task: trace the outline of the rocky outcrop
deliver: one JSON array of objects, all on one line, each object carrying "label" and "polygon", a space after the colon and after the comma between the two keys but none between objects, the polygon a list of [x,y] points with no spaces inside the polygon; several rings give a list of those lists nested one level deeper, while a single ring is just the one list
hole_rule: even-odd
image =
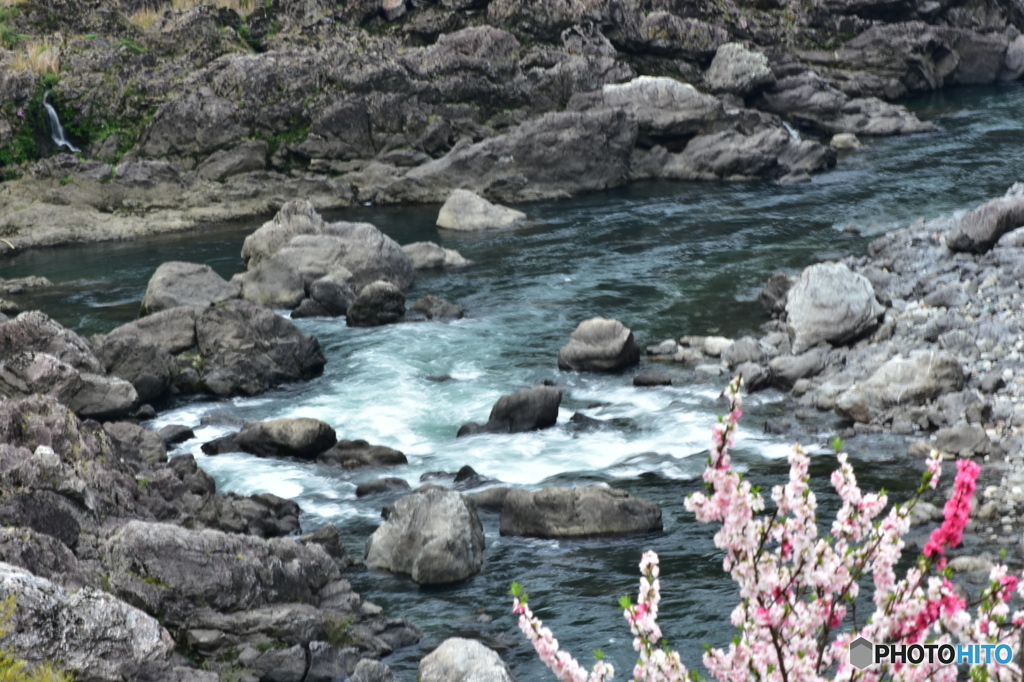
[{"label": "rocky outcrop", "polygon": [[383,281],[377,281],[364,287],[349,308],[346,314],[346,325],[354,327],[370,327],[391,324],[400,321],[406,312],[405,303],[405,298],[400,289],[389,282]]},{"label": "rocky outcrop", "polygon": [[436,223],[438,227],[458,231],[476,231],[511,227],[526,220],[526,213],[492,203],[472,192],[457,188],[447,199],[440,210]]},{"label": "rocky outcrop", "polygon": [[462,267],[470,262],[454,249],[444,248],[432,242],[415,242],[401,247],[416,270]]},{"label": "rocky outcrop", "polygon": [[826,263],[809,266],[789,291],[786,306],[787,322],[794,332],[793,352],[799,354],[823,341],[835,344],[839,344],[862,335],[876,327],[884,309],[878,302],[871,282],[861,275],[853,273],[844,263]]},{"label": "rocky outcrop", "polygon": [[241,450],[261,457],[288,456],[304,459],[316,459],[318,455],[332,448],[337,442],[335,430],[329,425],[319,420],[307,418],[284,418],[261,422],[248,422],[233,438]]},{"label": "rocky outcrop", "polygon": [[472,423],[465,424],[458,431],[458,437],[483,433],[518,433],[548,428],[555,425],[562,396],[561,390],[553,386],[541,385],[533,388],[521,389],[509,395],[503,395],[493,407],[487,423],[483,425]]},{"label": "rocky outcrop", "polygon": [[591,318],[580,323],[571,335],[567,344],[558,353],[558,365],[561,370],[613,372],[636,365],[639,361],[640,352],[639,347],[630,329],[617,320],[602,318]]},{"label": "rocky outcrop", "polygon": [[745,97],[773,84],[775,77],[764,54],[746,49],[741,43],[727,43],[719,47],[711,64],[704,76],[708,88],[713,92],[724,93]]},{"label": "rocky outcrop", "polygon": [[946,235],[946,243],[950,250],[958,252],[985,253],[993,247],[1004,234],[1024,225],[1024,185],[1020,185],[1021,189],[1012,188],[1005,197],[992,200],[961,217]]},{"label": "rocky outcrop", "polygon": [[593,486],[592,487],[566,488],[548,487],[536,492],[518,489],[511,490],[505,495],[500,522],[501,535],[537,537],[581,537],[614,534],[645,532],[662,529],[662,512],[656,505],[630,496],[628,492],[618,489]]},{"label": "rocky outcrop", "polygon": [[483,565],[484,536],[482,527],[474,503],[456,492],[432,486],[428,486],[400,499],[388,509],[387,520],[367,539],[365,563],[368,567],[408,574],[418,584],[444,584],[462,581],[478,573]]},{"label": "rocky outcrop", "polygon": [[484,682],[516,682],[516,679],[498,654],[475,639],[448,638],[420,662],[417,674],[418,682]]},{"label": "rocky outcrop", "polygon": [[840,416],[860,422],[868,422],[879,417],[888,409],[896,406],[921,405],[943,394],[961,390],[964,383],[963,369],[957,359],[947,352],[922,350],[911,353],[909,357],[899,357],[889,360],[865,381],[854,385],[836,398],[835,409]]},{"label": "rocky outcrop", "polygon": [[180,306],[197,307],[206,307],[239,297],[239,291],[237,286],[224,280],[208,265],[183,262],[166,262],[159,266],[149,281],[142,304],[142,314],[145,315]]}]

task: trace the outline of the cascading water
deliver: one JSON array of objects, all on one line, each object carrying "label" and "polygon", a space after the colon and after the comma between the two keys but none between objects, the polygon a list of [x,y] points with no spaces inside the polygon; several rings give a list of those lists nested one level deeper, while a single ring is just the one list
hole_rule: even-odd
[{"label": "cascading water", "polygon": [[59,120],[57,113],[53,107],[48,101],[49,91],[44,94],[43,104],[48,115],[51,138],[57,148],[66,147],[71,151],[79,154],[81,150],[73,145],[66,139],[63,128]]},{"label": "cascading water", "polygon": [[782,123],[792,139],[797,142],[802,141],[800,136],[798,132],[789,124],[784,121]]}]

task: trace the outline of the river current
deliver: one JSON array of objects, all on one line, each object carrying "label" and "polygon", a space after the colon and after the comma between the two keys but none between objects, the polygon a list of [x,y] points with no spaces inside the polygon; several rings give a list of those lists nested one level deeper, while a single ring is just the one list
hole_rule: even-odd
[{"label": "river current", "polygon": [[[483,573],[455,587],[421,589],[407,578],[356,569],[350,577],[359,592],[392,615],[408,617],[425,631],[423,641],[386,659],[403,679],[413,680],[418,659],[448,636],[474,636],[500,651],[521,681],[551,679],[516,629],[507,592],[513,579],[527,586],[535,612],[582,662],[591,662],[591,649],[601,648],[626,679],[636,657],[616,599],[636,592],[639,555],[648,548],[662,555],[662,627],[689,666],[698,663],[703,643],[725,645],[734,634],[728,620],[737,596],[711,540],[716,528],[699,524],[682,506],[686,495],[697,489],[724,380],[701,381],[684,368],[656,365],[676,377],[672,387],[633,388],[632,373],[608,376],[559,372],[554,358],[578,322],[593,315],[621,319],[643,346],[685,334],[751,335],[768,316],[754,302],[759,288],[773,271],[797,272],[812,262],[862,252],[868,239],[921,218],[928,220],[978,205],[1024,177],[1024,84],[945,91],[906,102],[922,118],[936,122],[941,130],[926,135],[865,141],[865,148],[841,156],[837,169],[801,185],[686,183],[641,184],[571,200],[523,205],[532,225],[522,230],[467,235],[439,232],[433,224],[438,207],[359,207],[326,216],[335,219],[371,221],[401,244],[427,239],[458,250],[473,263],[462,270],[422,274],[408,300],[430,293],[465,305],[468,318],[451,324],[421,323],[352,330],[340,319],[300,320],[297,325],[318,337],[329,362],[323,377],[252,398],[186,401],[164,405],[153,427],[179,422],[196,428],[197,437],[171,454],[191,452],[223,491],[276,493],[302,505],[304,530],[335,523],[349,551],[358,556],[392,497],[354,498],[358,482],[383,475],[402,477],[415,487],[425,473],[471,467],[485,477],[520,486],[609,483],[662,506],[665,531],[643,536],[563,541],[499,537],[496,515],[482,511],[487,543]],[[101,333],[136,316],[147,281],[159,263],[173,259],[208,263],[227,278],[240,269],[240,242],[260,221],[126,243],[75,246],[25,252],[0,263],[0,276],[45,275],[58,286],[20,298],[23,308],[38,307],[83,334]],[[223,426],[198,427],[201,419],[213,413],[246,419],[313,417],[331,423],[342,437],[400,448],[411,460],[406,468],[355,472],[297,461],[261,459],[239,454],[204,457],[198,446],[231,430]],[[454,438],[466,421],[484,421],[499,395],[552,378],[565,392],[557,426],[538,433]],[[735,458],[754,481],[768,487],[785,476],[789,440],[762,432],[765,420],[792,417],[793,405],[778,391],[750,395]],[[847,443],[865,488],[905,491],[915,483],[923,463],[907,460],[903,440],[855,438]],[[822,492],[835,462],[826,445],[841,427],[833,416],[822,415],[802,427]],[[576,411],[604,422],[598,429],[578,430],[568,420]]]}]

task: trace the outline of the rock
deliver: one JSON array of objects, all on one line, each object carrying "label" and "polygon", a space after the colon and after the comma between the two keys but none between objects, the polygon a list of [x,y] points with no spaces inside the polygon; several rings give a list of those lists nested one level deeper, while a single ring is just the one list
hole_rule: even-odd
[{"label": "rock", "polygon": [[338,268],[333,270],[328,274],[312,282],[309,287],[309,295],[311,300],[320,305],[327,314],[333,316],[345,315],[349,307],[356,300],[356,294],[349,282],[351,275],[348,271],[342,268]]},{"label": "rock", "polygon": [[406,480],[395,477],[386,477],[363,482],[358,485],[355,492],[357,498],[361,498],[366,496],[397,492],[409,491],[411,488]]},{"label": "rock", "polygon": [[709,122],[722,119],[724,115],[723,105],[717,98],[700,92],[690,84],[666,77],[641,76],[626,83],[605,84],[601,90],[602,105],[627,112],[637,119],[638,127],[638,140],[648,146],[656,144],[670,145],[674,142],[685,141],[697,134],[707,131]]},{"label": "rock", "polygon": [[346,316],[346,325],[353,327],[369,327],[395,323],[399,321],[405,313],[405,298],[400,289],[391,283],[384,281],[377,281],[364,287],[355,300],[348,308]]},{"label": "rock", "polygon": [[337,442],[335,430],[329,425],[319,420],[308,418],[283,418],[261,422],[249,422],[234,437],[235,441],[243,451],[262,457],[281,456],[289,456],[304,459],[315,459],[322,453],[333,447]]},{"label": "rock", "polygon": [[197,310],[183,307],[168,310],[154,314],[114,329],[105,337],[102,345],[105,346],[115,340],[123,341],[127,344],[157,346],[169,354],[176,355],[188,350],[193,349],[197,346],[196,327]]},{"label": "rock", "polygon": [[310,201],[302,200],[293,200],[285,203],[270,221],[265,223],[245,239],[242,248],[242,260],[247,270],[252,270],[263,261],[268,259],[285,246],[297,235],[314,235],[323,234],[325,223]]},{"label": "rock", "polygon": [[313,378],[321,373],[326,362],[314,337],[304,335],[289,321],[266,308],[246,301],[229,301],[223,305],[206,309],[197,315],[195,327],[198,353],[202,361],[202,381],[207,391],[216,395],[254,395],[284,382]]},{"label": "rock", "polygon": [[798,380],[815,376],[819,374],[825,369],[828,354],[822,349],[812,349],[798,356],[788,355],[780,356],[772,359],[769,364],[773,380],[779,387],[787,390],[792,388]]},{"label": "rock", "polygon": [[511,227],[526,220],[526,213],[492,203],[468,190],[456,189],[451,194],[440,210],[436,223],[438,227],[460,231],[476,231]]},{"label": "rock", "polygon": [[748,392],[752,393],[769,388],[772,382],[772,375],[770,370],[763,365],[756,362],[747,361],[741,363],[735,367],[735,372],[742,377],[744,386]]},{"label": "rock", "polygon": [[163,439],[156,433],[129,422],[108,422],[103,425],[104,430],[108,433],[121,453],[124,459],[140,459],[150,466],[167,462],[167,451]]},{"label": "rock", "polygon": [[234,276],[231,281],[239,287],[242,297],[257,303],[271,307],[297,308],[306,297],[314,281],[333,275],[334,279],[346,282],[353,279],[353,273],[339,264],[345,260],[347,246],[341,238],[327,235],[298,235],[254,268]]},{"label": "rock", "polygon": [[421,661],[418,669],[417,678],[418,682],[516,682],[516,679],[497,653],[473,639],[449,638]]},{"label": "rock", "polygon": [[406,4],[405,0],[381,0],[381,9],[388,21],[395,21],[406,13]]},{"label": "rock", "polygon": [[503,507],[505,498],[511,488],[504,486],[499,486],[482,491],[471,496],[478,508],[491,511],[500,511]]},{"label": "rock", "polygon": [[501,535],[536,537],[575,537],[644,532],[662,529],[662,512],[656,505],[630,496],[628,492],[618,489],[592,486],[572,488],[547,487],[537,492],[515,489],[509,491],[505,498],[500,523]]},{"label": "rock", "polygon": [[464,318],[465,312],[461,305],[444,300],[432,295],[429,295],[414,302],[409,308],[406,314],[406,320],[424,319],[429,320],[450,321]]},{"label": "rock", "polygon": [[457,437],[482,433],[518,433],[547,428],[555,425],[562,396],[561,390],[551,386],[542,385],[531,388],[521,389],[509,395],[502,395],[492,409],[487,423],[483,426],[473,423],[467,424],[460,428]]},{"label": "rock", "polygon": [[1024,75],[1024,35],[1018,35],[1008,47],[1004,60],[1004,63],[998,77],[999,81],[1013,81],[1021,79]]},{"label": "rock", "polygon": [[761,290],[758,295],[758,303],[771,314],[777,314],[785,311],[788,294],[790,290],[795,282],[793,278],[783,273],[776,273],[770,277],[768,281]]},{"label": "rock", "polygon": [[416,270],[455,267],[461,267],[469,263],[458,251],[444,248],[432,242],[416,242],[402,246],[402,248]]},{"label": "rock", "polygon": [[142,316],[180,306],[199,307],[203,308],[239,297],[239,290],[238,286],[223,279],[208,265],[174,261],[161,264],[157,269],[149,281],[142,304]]},{"label": "rock", "polygon": [[363,440],[341,440],[334,447],[320,454],[317,461],[326,463],[337,464],[350,468],[365,466],[390,466],[403,465],[408,463],[406,456],[400,451],[384,446],[371,445]]},{"label": "rock", "polygon": [[861,143],[855,134],[851,133],[838,133],[833,135],[830,141],[830,146],[838,150],[849,150],[858,149],[861,147]]},{"label": "rock", "polygon": [[963,389],[964,380],[963,370],[958,360],[946,351],[914,351],[907,357],[895,357],[886,362],[865,381],[855,384],[838,396],[835,402],[835,411],[842,417],[865,423],[870,421],[891,407],[921,405],[943,394]]},{"label": "rock", "polygon": [[711,91],[731,94],[744,97],[774,83],[775,79],[765,55],[747,49],[740,43],[726,43],[719,47],[712,62],[705,75],[705,81]]},{"label": "rock", "polygon": [[799,354],[823,341],[839,344],[865,334],[877,326],[879,317],[884,313],[884,309],[877,301],[871,283],[863,276],[852,272],[844,263],[821,263],[806,268],[788,294],[786,306],[787,321],[795,333],[792,350],[794,354]]},{"label": "rock", "polygon": [[211,456],[238,452],[242,452],[241,446],[236,441],[235,434],[215,438],[214,440],[201,444],[201,451],[205,454]]},{"label": "rock", "polygon": [[156,619],[107,593],[87,587],[70,594],[50,581],[6,563],[0,563],[0,599],[16,596],[16,611],[11,621],[6,624],[5,646],[29,662],[58,661],[61,667],[75,671],[77,679],[110,680],[134,679],[137,668],[143,663],[166,661],[173,653],[174,641]]},{"label": "rock", "polygon": [[970,296],[959,286],[953,285],[935,290],[924,297],[923,302],[929,306],[934,307],[956,308],[964,305],[969,302]]},{"label": "rock", "polygon": [[645,373],[636,375],[633,377],[633,385],[639,387],[664,386],[672,385],[672,376],[662,373]]},{"label": "rock", "polygon": [[178,374],[178,366],[173,356],[160,346],[147,343],[138,338],[125,335],[116,335],[107,338],[97,347],[96,356],[101,362],[107,374],[130,382],[137,394],[139,401],[146,402],[158,399],[168,392],[174,384]]},{"label": "rock", "polygon": [[402,682],[390,669],[387,665],[379,661],[366,659],[362,659],[356,666],[350,678],[350,682]]},{"label": "rock", "polygon": [[991,249],[1004,234],[1024,225],[1024,198],[1003,197],[991,200],[960,218],[946,236],[946,243],[949,249],[956,252],[984,253]]},{"label": "rock", "polygon": [[298,306],[290,314],[291,319],[299,319],[317,317],[332,317],[322,305],[311,299],[307,298],[302,300]]},{"label": "rock", "polygon": [[951,571],[959,573],[964,572],[982,572],[989,573],[992,568],[992,562],[984,557],[959,556],[951,559],[948,564],[948,567]]},{"label": "rock", "polygon": [[98,418],[126,416],[137,403],[137,393],[130,383],[122,380],[88,372],[80,372],[56,357],[46,353],[21,351],[7,356],[5,361],[0,361],[0,395],[9,398],[19,398],[37,394],[50,395],[81,416]]},{"label": "rock", "polygon": [[25,570],[37,577],[51,581],[67,590],[77,590],[87,585],[88,580],[80,569],[79,561],[69,548],[57,538],[50,535],[38,532],[28,526],[7,526],[0,529],[0,561]]},{"label": "rock", "polygon": [[565,371],[590,371],[613,372],[638,364],[640,353],[639,347],[630,329],[617,320],[602,318],[591,318],[580,323],[571,335],[568,343],[558,353],[558,367]]},{"label": "rock", "polygon": [[215,181],[222,181],[228,177],[245,173],[265,170],[269,150],[268,143],[264,140],[242,141],[230,150],[218,150],[205,159],[196,169],[196,174],[200,177]]},{"label": "rock", "polygon": [[178,424],[172,424],[161,428],[157,433],[167,447],[187,441],[196,437],[192,428]]},{"label": "rock", "polygon": [[990,450],[990,441],[983,427],[975,424],[962,424],[954,427],[940,429],[936,432],[934,447],[941,452],[952,454],[961,457],[969,457],[988,454]]},{"label": "rock", "polygon": [[766,362],[768,358],[768,354],[760,342],[755,338],[748,336],[735,341],[721,352],[721,361],[731,369],[745,363],[753,363],[758,364]]},{"label": "rock", "polygon": [[456,492],[435,487],[426,487],[400,499],[391,507],[387,520],[367,539],[365,563],[368,567],[409,574],[419,584],[445,584],[462,581],[478,573],[483,563],[484,538],[482,526],[473,503]]},{"label": "rock", "polygon": [[734,341],[725,337],[717,336],[703,337],[700,346],[704,354],[713,357],[720,357],[729,350],[729,348],[733,345]]},{"label": "rock", "polygon": [[65,328],[41,312],[31,311],[20,314],[13,320],[0,324],[0,360],[5,360],[20,351],[34,351],[51,355],[76,370],[100,374],[104,373],[104,368],[93,352],[91,345],[84,339],[74,332]]},{"label": "rock", "polygon": [[647,355],[652,356],[673,356],[679,351],[680,347],[674,339],[668,339],[658,344],[647,346],[646,351]]}]

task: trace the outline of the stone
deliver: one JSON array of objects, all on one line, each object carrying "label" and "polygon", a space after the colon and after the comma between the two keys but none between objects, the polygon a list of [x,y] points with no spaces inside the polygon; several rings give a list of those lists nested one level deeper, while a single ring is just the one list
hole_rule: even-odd
[{"label": "stone", "polygon": [[340,440],[334,447],[320,454],[317,461],[326,463],[337,464],[350,468],[366,466],[394,466],[407,464],[408,460],[402,452],[385,446],[371,445],[366,440]]},{"label": "stone", "polygon": [[855,134],[851,133],[838,133],[833,135],[830,141],[830,146],[838,150],[852,150],[861,148],[861,143]]},{"label": "stone", "polygon": [[639,364],[640,350],[631,330],[617,320],[602,318],[591,318],[580,323],[571,335],[567,344],[558,353],[558,367],[564,371],[584,371],[615,372]]},{"label": "stone", "polygon": [[666,386],[672,385],[672,376],[662,373],[645,373],[636,375],[633,377],[633,385],[639,387]]},{"label": "stone", "polygon": [[962,424],[957,426],[939,429],[936,433],[934,447],[941,452],[952,454],[961,457],[968,457],[989,454],[991,445],[984,428],[976,424]]},{"label": "stone", "polygon": [[898,356],[887,361],[866,380],[855,384],[837,396],[834,410],[842,417],[864,423],[868,422],[894,406],[907,406],[922,405],[946,393],[962,390],[964,383],[963,370],[958,360],[947,351],[914,351],[907,357]]},{"label": "stone", "polygon": [[237,285],[226,281],[221,277],[208,265],[174,261],[161,264],[150,279],[143,299],[141,312],[143,316],[180,306],[197,307],[203,308],[239,297],[239,289]]},{"label": "stone", "polygon": [[823,341],[836,344],[845,342],[865,334],[875,328],[885,309],[877,302],[871,282],[861,275],[852,272],[844,263],[821,263],[806,268],[788,294],[786,306],[787,321],[795,333],[792,350],[794,354],[799,354]]},{"label": "stone", "polygon": [[335,430],[324,422],[309,418],[283,418],[261,422],[248,422],[234,438],[235,442],[244,451],[261,457],[288,456],[311,460],[333,447],[337,442]]},{"label": "stone", "polygon": [[417,682],[516,682],[516,679],[498,654],[475,639],[448,638],[420,662],[417,675]]},{"label": "stone", "polygon": [[360,291],[358,296],[349,307],[346,314],[346,325],[352,327],[372,327],[399,322],[405,313],[405,297],[399,288],[389,282],[381,280],[367,285]]},{"label": "stone", "polygon": [[721,361],[731,369],[745,363],[752,363],[759,364],[767,361],[768,355],[765,349],[757,339],[749,336],[736,340],[721,352]]},{"label": "stone", "polygon": [[363,482],[358,485],[355,492],[357,498],[367,497],[366,496],[409,491],[411,488],[406,480],[395,477],[386,477]]},{"label": "stone", "polygon": [[821,373],[826,368],[827,354],[823,349],[812,349],[800,355],[784,355],[772,359],[769,364],[774,383],[780,387],[787,390],[793,388],[797,381],[815,376]]},{"label": "stone", "polygon": [[178,424],[172,424],[163,427],[156,432],[161,439],[167,447],[187,441],[195,437],[193,429],[187,426]]},{"label": "stone", "polygon": [[331,316],[340,316],[346,314],[349,307],[356,299],[356,294],[349,282],[352,274],[345,268],[336,268],[326,275],[315,280],[309,285],[309,299],[319,304],[326,313]]},{"label": "stone", "polygon": [[473,503],[457,492],[428,486],[400,499],[391,507],[386,521],[371,535],[366,544],[365,563],[367,567],[409,574],[414,581],[422,585],[455,583],[464,580],[478,573],[483,565],[484,537],[482,526]]},{"label": "stone", "polygon": [[1005,55],[1004,62],[998,77],[999,81],[1013,81],[1021,79],[1024,75],[1024,34],[1017,36],[1009,45]]},{"label": "stone", "polygon": [[21,314],[12,320],[0,324],[0,360],[6,359],[21,351],[32,351],[49,354],[76,370],[100,374],[104,373],[104,368],[96,357],[90,344],[76,333],[67,329],[40,311],[30,311]]},{"label": "stone", "polygon": [[991,200],[960,218],[946,236],[946,243],[949,249],[956,252],[984,253],[990,250],[1003,235],[1017,228],[1024,226],[1024,198],[1004,197]]},{"label": "stone", "polygon": [[458,437],[480,433],[518,433],[549,428],[555,425],[562,396],[562,391],[556,387],[542,385],[531,388],[521,389],[509,395],[502,395],[492,409],[487,423],[481,426],[474,423],[467,424],[460,428]]},{"label": "stone", "polygon": [[633,497],[625,490],[596,486],[571,488],[547,487],[537,492],[518,489],[510,490],[505,497],[500,522],[500,535],[507,535],[548,538],[553,537],[582,537],[614,534],[639,533],[662,529],[662,512],[655,504]]},{"label": "stone", "polygon": [[157,432],[150,431],[130,422],[108,422],[102,425],[122,454],[121,456],[126,459],[138,459],[151,466],[162,463],[167,462],[167,450],[164,441]]},{"label": "stone", "polygon": [[705,75],[705,82],[712,92],[726,93],[744,97],[754,93],[776,82],[765,54],[749,50],[739,43],[726,43],[719,47]]},{"label": "stone", "polygon": [[196,169],[196,174],[200,177],[215,181],[222,181],[228,177],[250,172],[261,171],[266,168],[269,149],[268,144],[265,140],[253,140],[241,142],[229,150],[218,150],[205,159]]},{"label": "stone", "polygon": [[436,223],[438,227],[459,231],[477,231],[491,229],[509,228],[526,220],[526,213],[489,202],[473,192],[462,189],[455,189],[440,210]]},{"label": "stone", "polygon": [[788,294],[790,290],[795,282],[793,278],[783,273],[776,273],[771,276],[767,282],[762,288],[758,295],[758,302],[765,310],[774,315],[785,311]]},{"label": "stone", "polygon": [[173,356],[160,346],[144,342],[140,338],[127,335],[113,335],[108,337],[96,348],[96,356],[101,362],[107,374],[130,382],[137,394],[139,401],[146,402],[158,399],[165,395],[174,384],[178,373],[178,366]]},{"label": "stone", "polygon": [[602,102],[606,106],[627,112],[637,119],[639,139],[649,146],[654,143],[669,144],[673,141],[687,139],[698,133],[705,132],[709,122],[721,119],[724,115],[723,105],[717,98],[699,91],[690,84],[666,77],[640,76],[626,83],[605,84],[601,91]]},{"label": "stone", "polygon": [[429,295],[414,302],[408,309],[406,313],[406,320],[410,321],[418,319],[445,321],[451,321],[461,319],[465,316],[465,310],[461,305],[444,300],[433,295]]},{"label": "stone", "polygon": [[129,345],[133,344],[159,347],[169,354],[175,355],[197,347],[196,326],[197,311],[192,308],[180,307],[153,314],[116,328],[105,337],[102,346],[119,339]]},{"label": "stone", "polygon": [[444,248],[434,242],[416,242],[402,246],[402,249],[416,270],[444,268],[453,268],[462,267],[470,263],[457,250]]}]

